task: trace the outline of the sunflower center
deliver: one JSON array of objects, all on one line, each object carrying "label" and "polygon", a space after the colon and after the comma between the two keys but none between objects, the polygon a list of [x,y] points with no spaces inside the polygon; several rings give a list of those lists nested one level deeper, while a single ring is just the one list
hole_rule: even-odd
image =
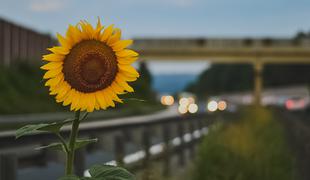
[{"label": "sunflower center", "polygon": [[98,83],[106,71],[106,67],[102,60],[98,55],[94,54],[90,54],[84,59],[86,60],[84,63],[81,67],[81,73],[82,77],[85,81],[89,83],[94,84]]},{"label": "sunflower center", "polygon": [[64,77],[67,82],[75,89],[81,92],[88,93],[97,91],[103,89],[107,87],[112,83],[116,76],[118,69],[117,64],[117,60],[114,52],[109,46],[102,42],[95,40],[84,40],[73,47],[70,52],[65,58],[63,68]]}]

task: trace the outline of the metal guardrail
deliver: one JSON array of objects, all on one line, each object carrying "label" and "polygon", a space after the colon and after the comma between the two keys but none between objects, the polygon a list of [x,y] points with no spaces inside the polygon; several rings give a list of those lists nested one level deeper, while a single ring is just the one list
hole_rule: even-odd
[{"label": "metal guardrail", "polygon": [[[195,144],[206,131],[206,127],[213,121],[211,120],[205,121],[205,114],[194,114],[196,115],[180,116],[173,115],[168,116],[160,115],[154,115],[110,120],[89,122],[81,124],[79,135],[84,138],[95,137],[99,135],[109,134],[110,141],[113,141],[112,146],[114,146],[114,155],[115,159],[112,163],[128,167],[134,170],[148,167],[149,162],[153,160],[159,159],[163,160],[164,175],[170,175],[170,163],[171,154],[177,153],[180,165],[185,165],[185,157],[184,152],[187,148],[191,149],[191,154],[194,154],[193,148]],[[49,150],[34,151],[33,148],[54,142],[58,139],[52,134],[35,134],[23,137],[15,141],[15,131],[0,133],[0,180],[13,180],[17,179],[17,171],[24,164],[30,164],[22,162],[30,159],[26,156],[36,157],[40,157],[40,163],[48,159],[47,156]],[[144,148],[141,151],[126,155],[126,149],[125,145],[130,133],[133,133],[141,139],[140,145]],[[86,169],[85,160],[87,153],[87,149],[91,149],[98,145],[89,145],[86,150],[78,151],[77,156],[78,161],[75,164],[75,170],[78,175],[84,175]],[[157,129],[163,141],[156,144],[152,144],[152,139],[155,136],[151,134],[153,128]],[[70,126],[68,126],[63,128],[61,133],[67,138],[69,135]]]}]

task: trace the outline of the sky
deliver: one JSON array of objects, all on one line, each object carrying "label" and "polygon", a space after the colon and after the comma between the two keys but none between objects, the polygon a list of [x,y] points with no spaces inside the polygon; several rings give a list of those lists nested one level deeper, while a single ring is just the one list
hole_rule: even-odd
[{"label": "sky", "polygon": [[192,60],[184,62],[185,61],[176,63],[177,61],[173,60],[175,61],[158,61],[154,60],[156,61],[150,61],[149,60],[148,65],[150,68],[151,73],[155,75],[172,74],[184,74],[197,75],[210,66],[208,62],[203,60]]},{"label": "sky", "polygon": [[[293,37],[299,30],[310,32],[310,0],[0,0],[0,16],[22,25],[47,33],[54,35],[58,32],[64,34],[68,24],[76,24],[79,20],[84,19],[89,21],[94,24],[99,16],[103,20],[103,24],[113,24],[122,29],[123,34],[126,38],[147,37]],[[179,63],[177,67],[169,66],[169,62],[165,63],[160,63],[156,62],[151,64],[152,72],[157,73],[173,72],[178,73],[182,73],[185,68],[192,70],[187,73],[196,74],[201,72],[203,68],[208,65],[204,62],[192,63],[190,69],[188,63]]]},{"label": "sky", "polygon": [[1,4],[0,9],[0,16],[44,32],[49,32],[53,34],[57,32],[63,33],[68,25],[77,23],[81,19],[85,19],[95,23],[97,16],[101,17],[105,24],[113,24],[123,29],[123,33],[127,37],[210,37],[271,36],[277,36],[282,37],[293,36],[297,31],[301,30],[308,31],[310,28],[310,0],[0,0]]}]

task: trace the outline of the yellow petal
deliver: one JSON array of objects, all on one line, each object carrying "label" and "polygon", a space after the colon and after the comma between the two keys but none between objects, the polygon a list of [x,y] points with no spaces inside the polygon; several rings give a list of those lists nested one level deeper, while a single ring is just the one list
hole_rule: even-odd
[{"label": "yellow petal", "polygon": [[50,51],[54,53],[54,54],[58,54],[65,55],[69,53],[69,50],[64,47],[58,46],[54,46],[56,47],[48,48],[49,52]]},{"label": "yellow petal", "polygon": [[43,60],[50,61],[63,61],[65,56],[64,55],[56,54],[50,54],[46,55],[43,55]]},{"label": "yellow petal", "polygon": [[70,23],[69,25],[66,32],[66,38],[68,42],[68,45],[69,43],[71,47],[72,46],[75,44],[73,35],[72,30],[74,29],[74,25],[73,27]]},{"label": "yellow petal", "polygon": [[88,102],[87,97],[88,96],[84,93],[80,93],[80,97],[81,95],[80,99],[79,104],[81,108],[81,111],[83,111],[87,109],[88,104],[87,100]]},{"label": "yellow petal", "polygon": [[64,98],[71,89],[70,85],[67,83],[65,81],[61,87],[59,87],[58,93],[56,97],[57,100],[63,101],[64,99]]},{"label": "yellow petal", "polygon": [[121,58],[117,58],[118,63],[120,64],[129,65],[136,61],[138,59],[137,55],[136,57],[131,57]]},{"label": "yellow petal", "polygon": [[59,74],[62,73],[62,68],[56,68],[58,69],[54,69],[47,71],[43,77],[43,79],[48,79],[54,77]]},{"label": "yellow petal", "polygon": [[137,77],[131,77],[126,75],[126,74],[120,72],[116,75],[121,77],[118,78],[124,79],[129,82],[132,82],[137,80]]},{"label": "yellow petal", "polygon": [[130,86],[129,86],[127,82],[118,77],[115,78],[115,79],[118,85],[119,85],[125,89],[126,91],[130,92],[134,92],[133,88]]},{"label": "yellow petal", "polygon": [[97,25],[95,31],[95,39],[100,40],[100,37],[102,29],[104,28],[101,24],[100,17],[98,17],[97,21]]},{"label": "yellow petal", "polygon": [[54,91],[57,91],[55,90],[50,90],[49,96],[50,95],[56,95],[58,93]]},{"label": "yellow petal", "polygon": [[112,47],[114,51],[120,51],[127,47],[133,43],[133,40],[122,40],[118,41],[116,43],[112,44]]},{"label": "yellow petal", "polygon": [[103,91],[98,91],[95,93],[96,97],[96,98],[99,104],[102,109],[106,109],[108,106],[105,100],[104,95],[102,92]]},{"label": "yellow petal", "polygon": [[64,78],[62,74],[60,74],[56,76],[55,77],[48,80],[45,84],[45,86],[55,86],[60,83],[61,83]]},{"label": "yellow petal", "polygon": [[93,112],[95,107],[96,102],[95,95],[94,93],[89,93],[91,94],[87,94],[88,105],[87,106],[87,112]]},{"label": "yellow petal", "polygon": [[106,89],[101,92],[105,95],[104,96],[105,100],[108,105],[112,107],[115,107],[115,105],[111,97],[111,93],[110,95],[106,90]]},{"label": "yellow petal", "polygon": [[113,91],[117,93],[118,94],[124,94],[125,92],[124,93],[124,88],[123,88],[116,83],[117,82],[113,82],[110,87],[114,90]]},{"label": "yellow petal", "polygon": [[63,105],[66,106],[70,104],[71,102],[72,104],[72,102],[74,91],[72,88],[68,93],[66,97],[63,102]]},{"label": "yellow petal", "polygon": [[71,47],[66,38],[65,38],[61,35],[58,33],[57,34],[57,38],[59,42],[61,45],[62,46],[66,49],[71,49]]},{"label": "yellow petal", "polygon": [[113,26],[115,25],[112,25],[108,26],[106,29],[105,28],[101,37],[101,41],[104,42],[106,42],[110,36],[111,36],[113,31]]},{"label": "yellow petal", "polygon": [[77,111],[77,107],[71,103],[70,107],[70,111]]},{"label": "yellow petal", "polygon": [[139,73],[136,71],[136,69],[129,65],[122,65],[118,64],[118,68],[123,71],[127,73],[125,74],[129,73],[134,75],[138,77],[139,77]]},{"label": "yellow petal", "polygon": [[90,39],[87,32],[85,30],[84,24],[81,22],[80,21],[77,25],[77,29],[79,29],[80,33],[79,35],[81,39],[82,40],[86,40]]},{"label": "yellow petal", "polygon": [[116,52],[116,55],[121,58],[124,57],[131,57],[138,56],[138,53],[132,50],[126,49],[123,50],[118,52]]},{"label": "yellow petal", "polygon": [[112,96],[110,96],[112,100],[117,101],[115,102],[123,103],[123,101],[113,92],[111,88],[107,87],[109,88],[106,88],[106,91]]},{"label": "yellow petal", "polygon": [[51,92],[48,94],[52,95],[56,95],[57,93],[57,88],[53,87],[50,87],[49,91]]},{"label": "yellow petal", "polygon": [[65,82],[63,81],[60,82],[60,83],[55,86],[50,86],[49,91],[50,89],[50,95],[54,95],[58,94],[58,92],[61,86],[62,87],[63,86]]},{"label": "yellow petal", "polygon": [[58,61],[54,62],[50,62],[40,67],[41,69],[45,70],[49,70],[59,68],[62,66],[63,62],[61,61]]},{"label": "yellow petal", "polygon": [[96,101],[95,106],[95,110],[100,110],[100,106],[97,100]]},{"label": "yellow petal", "polygon": [[76,110],[76,111],[80,109],[81,109],[80,101],[81,97],[81,94],[75,90],[73,88],[72,103],[70,108],[71,112],[72,110]]},{"label": "yellow petal", "polygon": [[108,38],[107,43],[108,45],[113,46],[111,45],[119,41],[121,37],[121,30],[120,29],[116,29],[114,33]]},{"label": "yellow petal", "polygon": [[102,27],[100,17],[98,15],[97,19],[97,23],[96,30],[103,28]]},{"label": "yellow petal", "polygon": [[91,24],[86,21],[81,21],[81,25],[83,32],[87,34],[88,39],[93,39],[94,37],[95,31]]},{"label": "yellow petal", "polygon": [[78,27],[70,25],[69,25],[66,36],[67,36],[67,39],[70,39],[71,46],[74,46],[72,45],[76,44],[81,41],[81,37],[80,35],[81,33]]}]

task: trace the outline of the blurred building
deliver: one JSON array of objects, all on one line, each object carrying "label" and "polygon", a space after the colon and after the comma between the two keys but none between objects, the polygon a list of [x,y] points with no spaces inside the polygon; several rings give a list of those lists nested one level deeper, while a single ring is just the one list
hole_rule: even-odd
[{"label": "blurred building", "polygon": [[39,62],[43,54],[47,52],[46,48],[52,45],[57,43],[50,35],[37,32],[33,30],[16,24],[0,17],[0,65],[9,66],[17,61],[27,61],[31,63],[35,62]]}]

